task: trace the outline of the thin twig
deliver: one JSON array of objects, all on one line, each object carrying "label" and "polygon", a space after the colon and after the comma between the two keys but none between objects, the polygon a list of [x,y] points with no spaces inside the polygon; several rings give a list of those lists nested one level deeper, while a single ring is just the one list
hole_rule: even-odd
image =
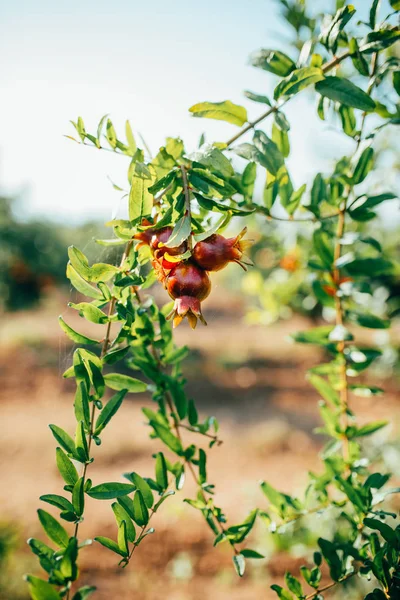
[{"label": "thin twig", "polygon": [[[228,147],[253,128],[265,119],[272,114],[276,112],[284,105],[288,102],[290,98],[287,99],[279,103],[279,102],[272,106],[266,111],[253,121],[249,123],[236,134],[229,139],[226,143],[227,148]],[[327,73],[339,64],[345,59],[352,54],[348,51],[324,64],[321,68],[322,73]]]},{"label": "thin twig", "polygon": [[218,445],[222,445],[223,441],[219,439],[217,435],[213,435],[206,432],[199,431],[199,430],[193,427],[189,426],[186,425],[180,422],[180,427],[185,429],[188,431],[202,435],[211,439]]},{"label": "thin twig", "polygon": [[276,220],[282,222],[293,223],[315,223],[321,221],[328,220],[336,217],[339,215],[339,211],[333,213],[319,218],[314,217],[312,218],[286,218],[277,216],[270,213],[267,208],[253,203],[250,207],[267,218],[267,220]]},{"label": "thin twig", "polygon": [[354,572],[353,572],[338,581],[331,582],[331,583],[305,596],[304,600],[311,600],[315,598],[321,593],[326,591],[334,587],[339,584],[343,583],[348,580],[350,579],[358,573]]}]

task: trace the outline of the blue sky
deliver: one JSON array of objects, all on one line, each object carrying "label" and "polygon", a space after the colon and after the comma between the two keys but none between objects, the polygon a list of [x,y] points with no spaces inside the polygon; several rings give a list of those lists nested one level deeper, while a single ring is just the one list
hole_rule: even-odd
[{"label": "blue sky", "polygon": [[[235,132],[235,127],[229,124],[191,118],[187,110],[192,104],[204,100],[217,101],[227,99],[246,105],[251,116],[256,116],[262,107],[243,98],[242,89],[270,94],[276,79],[271,75],[248,66],[248,54],[260,47],[285,47],[287,31],[280,20],[277,3],[272,0],[185,0],[143,2],[136,0],[68,0],[13,0],[0,7],[0,50],[3,57],[2,80],[2,110],[0,114],[0,185],[4,190],[22,194],[24,211],[52,219],[77,221],[97,215],[109,219],[118,204],[119,197],[107,180],[107,174],[117,183],[125,184],[127,159],[77,146],[62,136],[73,133],[68,121],[82,115],[88,132],[94,131],[100,117],[108,112],[122,134],[125,119],[129,118],[135,131],[140,131],[154,152],[167,135],[181,136],[189,148],[194,148],[202,131],[206,131],[208,139],[225,139]],[[324,128],[304,94],[287,111],[292,123],[291,139],[294,153],[291,166],[298,186],[319,169],[323,169],[338,150],[337,135]]]}]

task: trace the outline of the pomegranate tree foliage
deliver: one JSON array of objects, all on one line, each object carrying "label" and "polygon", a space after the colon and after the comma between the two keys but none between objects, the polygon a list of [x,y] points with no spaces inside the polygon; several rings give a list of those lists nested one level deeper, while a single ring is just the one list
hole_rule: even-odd
[{"label": "pomegranate tree foliage", "polygon": [[[283,15],[295,32],[295,43],[285,52],[264,48],[253,55],[252,64],[277,76],[273,99],[248,91],[247,98],[266,106],[260,117],[250,123],[245,108],[229,102],[201,102],[189,108],[193,116],[224,120],[240,128],[227,142],[201,143],[197,151],[187,153],[182,140],[169,138],[153,159],[137,145],[128,121],[123,142],[106,116],[95,133],[87,133],[82,118],[74,124],[82,144],[128,156],[128,218],[110,221],[115,237],[97,242],[104,246],[122,246],[119,265],[104,263],[90,264],[81,250],[70,247],[67,275],[73,285],[87,300],[69,306],[87,320],[104,326],[103,339],[92,339],[74,330],[60,316],[60,326],[77,347],[71,366],[63,376],[76,379],[74,406],[77,425],[74,438],[57,424],[49,425],[56,442],[56,463],[64,484],[65,495],[45,494],[40,499],[59,511],[58,519],[41,507],[37,514],[51,545],[35,538],[28,541],[48,579],[26,576],[34,600],[85,599],[96,589],[75,583],[79,576],[78,557],[92,542],[79,537],[87,497],[110,502],[116,528],[113,540],[94,532],[94,540],[114,553],[121,567],[127,567],[146,537],[153,532],[154,515],[184,486],[185,476],[193,477],[197,487],[196,497],[184,500],[202,514],[214,537],[214,544],[229,544],[238,576],[243,576],[246,560],[261,559],[262,554],[246,546],[246,540],[258,520],[276,533],[312,513],[332,512],[332,518],[345,525],[329,539],[319,538],[313,561],[295,574],[286,573],[285,586],[271,586],[281,600],[324,598],[324,591],[335,586],[354,585],[359,577],[371,580],[368,600],[400,597],[400,528],[383,503],[388,495],[400,491],[389,486],[390,474],[377,472],[364,455],[361,441],[387,424],[381,421],[359,425],[351,407],[351,396],[378,396],[383,390],[356,382],[358,377],[380,355],[379,350],[359,344],[347,327],[348,322],[372,329],[387,329],[391,320],[366,311],[358,299],[370,295],[374,278],[398,274],[400,268],[384,254],[378,240],[361,234],[362,224],[373,219],[380,204],[396,198],[382,180],[372,192],[367,181],[375,167],[374,142],[382,129],[399,124],[400,64],[394,45],[400,34],[397,22],[398,0],[391,0],[392,13],[385,16],[378,0],[372,1],[366,22],[360,21],[353,6],[338,1],[335,15],[310,15],[307,3],[281,0]],[[335,309],[336,323],[315,327],[294,335],[296,342],[320,346],[330,360],[309,370],[308,379],[320,395],[321,432],[328,440],[321,454],[321,470],[311,474],[303,497],[297,498],[278,491],[265,481],[260,484],[267,503],[253,510],[240,524],[229,525],[214,498],[215,487],[207,478],[207,454],[203,447],[219,445],[218,423],[212,416],[200,421],[194,401],[187,396],[181,366],[188,349],[175,346],[170,320],[171,305],[159,309],[148,289],[159,278],[176,303],[172,313],[176,325],[187,315],[194,328],[199,314],[190,310],[209,293],[214,266],[225,266],[232,255],[212,259],[213,253],[229,247],[244,253],[238,237],[228,242],[221,232],[233,218],[257,214],[271,220],[278,204],[286,211],[287,220],[308,220],[313,231],[308,267],[314,274],[314,293],[319,304]],[[155,449],[153,473],[124,473],[125,483],[90,480],[93,444],[101,446],[102,433],[129,394],[146,391],[153,395],[154,409],[143,408]],[[290,152],[289,123],[283,107],[305,89],[316,98],[319,118],[342,125],[343,134],[355,142],[350,154],[337,161],[330,173],[317,173],[310,187],[294,188],[286,162]],[[253,192],[256,176],[266,177],[263,199]],[[184,441],[188,431],[197,434],[202,446]],[[190,306],[186,313],[179,312],[184,297]],[[127,367],[136,377],[125,375]]]}]

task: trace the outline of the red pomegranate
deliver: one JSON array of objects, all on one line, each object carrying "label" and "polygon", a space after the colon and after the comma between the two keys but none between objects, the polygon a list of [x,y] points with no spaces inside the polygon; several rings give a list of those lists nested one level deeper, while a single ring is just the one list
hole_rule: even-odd
[{"label": "red pomegranate", "polygon": [[160,263],[161,267],[167,270],[170,270],[177,266],[178,262],[169,261],[169,260],[163,256],[168,253],[171,256],[177,256],[184,253],[187,248],[186,241],[176,247],[170,248],[163,246],[169,239],[173,230],[173,227],[168,226],[154,232],[150,244],[150,246],[154,254],[155,259]]},{"label": "red pomegranate", "polygon": [[173,326],[177,327],[186,316],[192,329],[196,328],[198,318],[205,325],[207,324],[201,312],[201,301],[207,298],[211,290],[211,282],[207,273],[192,262],[188,261],[181,263],[174,267],[166,278],[165,283],[166,288],[171,298],[175,300],[173,309],[168,318],[173,318]]},{"label": "red pomegranate", "polygon": [[248,229],[245,227],[238,236],[231,238],[226,238],[219,234],[214,234],[202,241],[196,244],[193,251],[193,258],[197,265],[203,269],[209,271],[218,271],[224,268],[230,262],[234,262],[238,264],[246,271],[246,265],[250,265],[253,263],[247,263],[241,259],[246,249],[251,245],[250,241],[242,239]]},{"label": "red pomegranate", "polygon": [[149,227],[149,228],[143,231],[139,231],[132,237],[136,240],[140,241],[140,242],[137,247],[140,247],[144,245],[150,245],[154,232],[153,228],[149,226],[153,225],[148,219],[144,218],[141,223],[141,226],[145,227]]}]

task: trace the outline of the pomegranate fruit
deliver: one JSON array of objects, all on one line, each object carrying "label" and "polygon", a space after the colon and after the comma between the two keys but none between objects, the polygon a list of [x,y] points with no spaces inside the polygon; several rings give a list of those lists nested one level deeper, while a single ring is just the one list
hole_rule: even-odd
[{"label": "pomegranate fruit", "polygon": [[150,244],[150,246],[154,254],[155,259],[159,262],[161,267],[167,270],[170,270],[177,266],[178,262],[169,261],[164,255],[168,254],[171,256],[177,256],[184,253],[188,247],[185,241],[177,247],[169,248],[163,246],[169,239],[174,228],[168,226],[154,232]]},{"label": "pomegranate fruit", "polygon": [[245,227],[238,236],[231,238],[226,238],[219,234],[214,234],[204,240],[197,243],[194,248],[193,253],[193,258],[197,265],[207,271],[218,271],[224,268],[230,262],[234,262],[238,264],[246,271],[246,265],[251,265],[251,262],[246,263],[242,258],[243,254],[247,248],[251,245],[250,241],[242,239],[248,229]]},{"label": "pomegranate fruit", "polygon": [[198,318],[205,325],[207,324],[201,312],[201,301],[207,298],[211,290],[211,282],[206,271],[200,268],[190,261],[180,263],[174,267],[165,279],[165,286],[171,298],[175,300],[173,309],[167,318],[173,320],[173,326],[177,327],[186,316],[192,329],[196,327]]},{"label": "pomegranate fruit", "polygon": [[140,231],[136,233],[133,237],[133,239],[134,239],[141,242],[137,246],[140,247],[144,245],[150,245],[152,238],[154,234],[154,230],[149,226],[153,225],[148,219],[144,218],[143,220],[142,218],[141,226],[146,227],[150,227],[144,231]]}]

